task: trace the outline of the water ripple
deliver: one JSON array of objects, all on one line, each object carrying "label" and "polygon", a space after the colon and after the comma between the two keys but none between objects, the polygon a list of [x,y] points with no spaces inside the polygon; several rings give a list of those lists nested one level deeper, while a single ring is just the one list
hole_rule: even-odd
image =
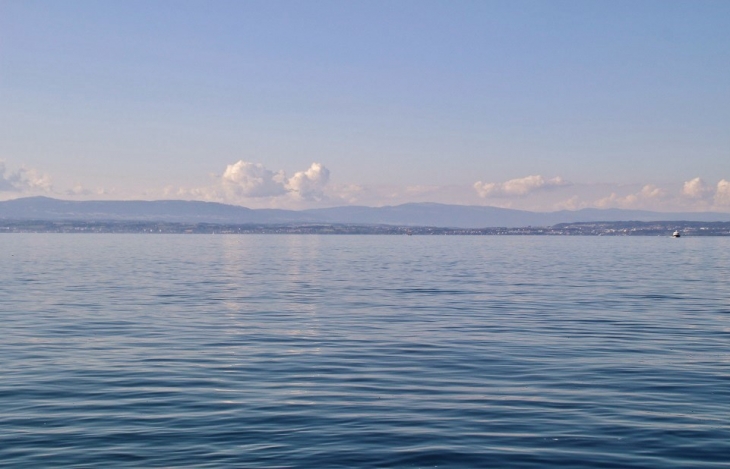
[{"label": "water ripple", "polygon": [[0,460],[5,466],[98,467],[313,467],[718,468],[730,465],[730,287],[730,239],[597,238],[479,237],[3,235],[0,270],[0,309],[5,337],[0,344]]}]

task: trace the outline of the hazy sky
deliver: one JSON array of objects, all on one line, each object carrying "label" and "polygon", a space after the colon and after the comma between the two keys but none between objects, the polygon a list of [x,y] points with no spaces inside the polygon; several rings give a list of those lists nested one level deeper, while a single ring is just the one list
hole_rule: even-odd
[{"label": "hazy sky", "polygon": [[255,207],[308,207],[349,204],[382,205],[419,201],[489,205],[542,210],[592,206],[730,212],[730,1],[587,1],[395,1],[150,1],[56,1],[0,0],[0,199],[41,194],[66,199],[147,199],[176,198],[220,201]]}]

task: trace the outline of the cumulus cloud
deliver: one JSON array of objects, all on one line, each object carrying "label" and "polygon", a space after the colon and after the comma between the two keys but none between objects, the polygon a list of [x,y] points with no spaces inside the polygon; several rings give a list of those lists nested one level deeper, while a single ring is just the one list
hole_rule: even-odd
[{"label": "cumulus cloud", "polygon": [[476,182],[473,186],[480,197],[486,198],[495,197],[524,196],[534,192],[570,185],[560,177],[556,177],[551,179],[546,179],[540,175],[532,175],[526,177],[509,180],[501,183],[487,183],[480,181]]},{"label": "cumulus cloud", "polygon": [[91,195],[93,191],[91,191],[80,184],[75,184],[74,187],[70,188],[71,189],[66,190],[66,195],[73,196],[84,196]]},{"label": "cumulus cloud", "polygon": [[257,198],[269,198],[287,195],[303,200],[321,200],[325,197],[324,190],[329,180],[330,172],[322,163],[314,163],[306,170],[296,172],[290,179],[283,170],[275,171],[269,170],[261,164],[241,160],[228,166],[220,179],[226,193],[234,197]]},{"label": "cumulus cloud", "polygon": [[663,198],[667,196],[667,192],[663,189],[656,186],[652,184],[646,184],[641,190],[638,194],[641,197],[647,199],[659,199]]},{"label": "cumulus cloud", "polygon": [[723,179],[718,182],[716,190],[714,197],[714,201],[716,205],[721,206],[730,206],[730,181]]},{"label": "cumulus cloud", "polygon": [[553,205],[552,210],[577,210],[585,208],[589,205],[586,202],[581,200],[579,196],[575,195],[568,199],[557,203]]},{"label": "cumulus cloud", "polygon": [[305,171],[301,171],[294,174],[285,184],[286,189],[302,199],[309,200],[320,200],[324,198],[324,188],[329,180],[329,170],[320,163],[314,163]]},{"label": "cumulus cloud", "polygon": [[222,177],[224,187],[243,197],[268,197],[281,195],[286,193],[286,176],[283,171],[274,172],[265,168],[262,164],[247,162],[241,160],[234,164],[228,165]]},{"label": "cumulus cloud", "polygon": [[599,208],[627,208],[634,207],[638,203],[640,199],[639,195],[635,194],[631,194],[624,196],[620,196],[615,193],[612,193],[608,196],[603,198],[596,201],[595,206]]},{"label": "cumulus cloud", "polygon": [[[92,189],[86,187],[79,183],[77,183],[71,188],[66,190],[64,194],[72,197],[76,197],[85,198],[91,196],[107,196],[112,195],[117,191],[113,189],[107,189],[99,187]],[[147,190],[142,193],[146,195]]]},{"label": "cumulus cloud", "polygon": [[652,184],[648,184],[641,187],[643,188],[636,193],[620,196],[613,192],[608,196],[598,200],[593,204],[599,208],[636,208],[640,207],[645,208],[651,207],[652,203],[667,198],[667,191]]},{"label": "cumulus cloud", "polygon": [[40,173],[34,169],[30,169],[23,167],[14,171],[8,171],[4,161],[0,161],[0,192],[50,192],[52,188],[51,179],[47,174]]},{"label": "cumulus cloud", "polygon": [[694,199],[702,199],[712,194],[712,188],[705,183],[699,176],[694,179],[684,182],[682,190],[682,195],[689,198]]},{"label": "cumulus cloud", "polygon": [[730,182],[725,179],[720,180],[714,187],[704,181],[700,177],[684,182],[681,192],[682,202],[685,206],[688,201],[694,209],[699,209],[706,210],[715,208],[720,209],[724,209],[730,206]]}]

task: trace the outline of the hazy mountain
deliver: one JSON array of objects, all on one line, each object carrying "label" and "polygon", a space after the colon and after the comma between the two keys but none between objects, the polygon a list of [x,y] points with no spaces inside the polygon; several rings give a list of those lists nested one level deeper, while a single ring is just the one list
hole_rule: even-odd
[{"label": "hazy mountain", "polygon": [[0,202],[0,218],[7,219],[47,220],[112,221],[124,220],[212,223],[281,223],[313,221],[309,216],[301,212],[282,210],[253,210],[245,207],[208,202],[171,200],[153,201],[68,201],[42,197],[30,197]]},{"label": "hazy mountain", "polygon": [[615,209],[584,209],[576,211],[536,212],[480,206],[447,205],[432,203],[413,203],[395,206],[377,207],[342,207],[308,210],[304,212],[333,223],[359,223],[470,228],[498,227],[550,226],[561,223],[608,221],[730,221],[730,214],[710,212],[694,213],[671,213]]},{"label": "hazy mountain", "polygon": [[320,219],[333,223],[358,223],[424,226],[457,227],[472,228],[494,226],[517,226],[542,225],[546,219],[543,214],[531,212],[493,207],[475,206],[449,205],[430,203],[410,203],[401,205],[380,207],[346,206],[332,208],[308,210],[304,211]]},{"label": "hazy mountain", "polygon": [[689,213],[670,213],[614,209],[589,209],[543,213],[481,206],[448,205],[432,203],[414,203],[395,206],[377,207],[349,206],[298,211],[270,209],[256,210],[238,206],[207,202],[170,200],[156,201],[66,201],[43,197],[32,197],[0,202],[0,219],[29,220],[125,221],[150,221],[235,224],[317,223],[379,224],[465,228],[545,226],[566,223],[606,221],[730,221],[730,214],[713,212]]}]

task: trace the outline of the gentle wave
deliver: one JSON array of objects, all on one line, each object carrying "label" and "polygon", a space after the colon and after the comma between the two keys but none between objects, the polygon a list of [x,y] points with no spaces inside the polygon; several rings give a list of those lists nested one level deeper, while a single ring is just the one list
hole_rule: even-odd
[{"label": "gentle wave", "polygon": [[601,467],[728,468],[730,449],[730,239],[482,237],[286,236],[3,235],[0,271],[0,305],[4,335],[0,345],[0,461],[9,466],[136,467]]}]

